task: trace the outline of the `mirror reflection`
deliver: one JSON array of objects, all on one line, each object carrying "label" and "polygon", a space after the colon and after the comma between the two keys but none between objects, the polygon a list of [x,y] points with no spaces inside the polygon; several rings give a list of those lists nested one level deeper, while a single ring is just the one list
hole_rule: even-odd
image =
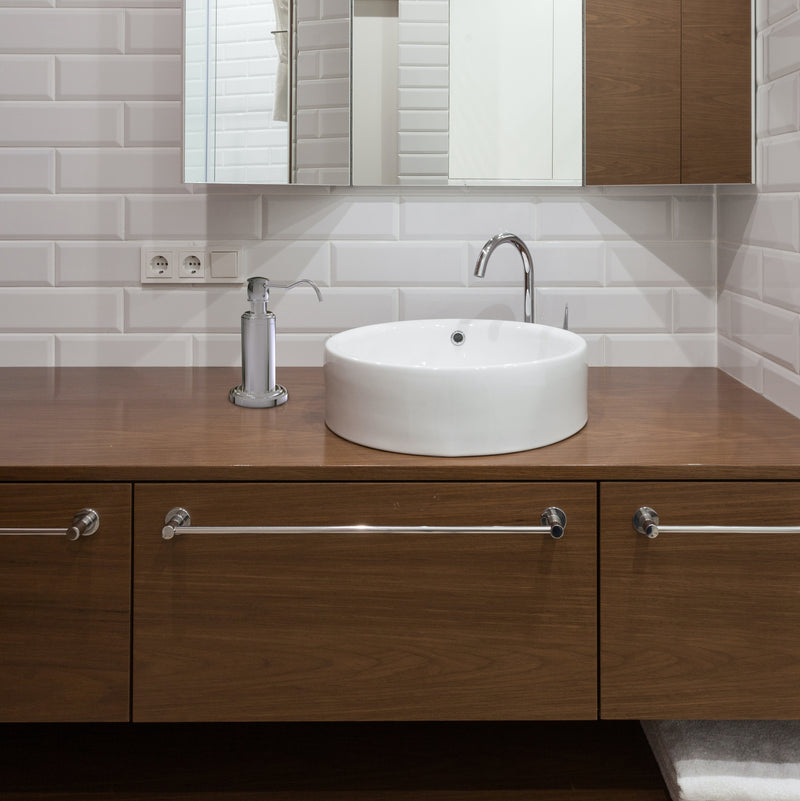
[{"label": "mirror reflection", "polygon": [[233,0],[186,0],[185,63],[185,181],[208,183],[290,183],[324,185],[456,185],[581,184],[582,178],[582,0],[504,0],[490,5],[481,0],[352,0],[332,0],[326,3],[297,0],[255,0],[245,5]]},{"label": "mirror reflection", "polygon": [[350,183],[350,11],[349,0],[324,4],[281,0],[186,0],[185,20],[184,143],[184,174],[186,182],[271,184],[304,183],[329,185]]},{"label": "mirror reflection", "polygon": [[491,4],[477,0],[354,0],[352,93],[353,185],[447,185],[581,183],[582,174],[582,0],[504,0]]},{"label": "mirror reflection", "polygon": [[231,0],[187,0],[185,18],[185,79],[184,118],[185,178],[187,182],[220,183],[285,183],[289,181],[288,69],[288,0],[264,0],[244,6]]}]

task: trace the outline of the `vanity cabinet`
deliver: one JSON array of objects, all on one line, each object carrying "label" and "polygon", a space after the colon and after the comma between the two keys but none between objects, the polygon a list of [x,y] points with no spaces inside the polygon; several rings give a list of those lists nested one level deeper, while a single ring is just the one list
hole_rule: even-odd
[{"label": "vanity cabinet", "polygon": [[[470,720],[592,719],[596,717],[596,484],[589,482],[427,482],[212,483],[136,485],[134,546],[133,721]],[[477,526],[539,526],[542,512],[550,506],[562,507],[568,518],[566,533],[558,540],[546,533],[472,532],[459,529]],[[177,506],[190,512],[192,526],[223,528],[215,533],[184,532],[164,541],[161,534],[167,513]],[[236,526],[316,526],[304,533],[241,533]],[[405,527],[403,531],[340,533],[327,527],[358,525]],[[415,526],[456,527],[452,532],[407,531]]]},{"label": "vanity cabinet", "polygon": [[[129,717],[130,565],[131,484],[69,483],[0,483],[0,519],[4,532],[0,539],[0,721],[126,721]],[[71,541],[65,535],[77,511],[87,508],[97,511],[100,525],[96,533]],[[32,529],[64,530],[65,534],[31,534]]]},{"label": "vanity cabinet", "polygon": [[[589,368],[589,423],[579,434],[550,446],[521,453],[453,459],[390,453],[356,446],[325,429],[323,370],[284,367],[277,378],[292,393],[289,403],[274,409],[243,409],[227,402],[228,389],[242,379],[239,368],[2,368],[0,372],[0,527],[63,527],[85,506],[100,512],[100,530],[84,538],[0,536],[0,720],[5,721],[134,721],[120,726],[9,726],[0,759],[0,796],[118,799],[203,797],[293,799],[372,797],[508,798],[663,801],[668,797],[637,720],[641,718],[800,718],[800,536],[787,532],[673,533],[670,525],[792,526],[800,524],[800,421],[714,368]],[[555,505],[568,516],[563,537],[474,527],[539,526],[542,512]],[[662,532],[654,540],[633,531],[632,516],[643,505],[658,511]],[[168,513],[181,506],[191,521],[162,535]],[[243,532],[242,527],[303,526],[303,533]],[[329,530],[356,524],[388,527],[380,532]]]},{"label": "vanity cabinet", "polygon": [[752,179],[752,37],[751,0],[666,0],[656,3],[643,3],[638,0],[585,0],[586,71],[586,184],[608,184],[749,183]]},{"label": "vanity cabinet", "polygon": [[[0,506],[4,527],[66,527],[80,508],[95,508],[101,517],[99,532],[71,543],[63,537],[0,536],[0,719],[20,721],[101,720],[165,721],[542,720],[800,716],[800,647],[794,634],[800,622],[800,536],[788,532],[676,533],[665,530],[654,540],[633,531],[632,516],[643,505],[657,510],[662,525],[798,526],[800,514],[800,421],[713,368],[589,368],[589,424],[577,435],[544,448],[513,454],[449,459],[390,453],[361,447],[336,436],[324,426],[324,376],[318,368],[284,368],[277,378],[291,390],[291,402],[271,410],[242,409],[225,400],[242,373],[236,368],[0,369]],[[539,527],[543,511],[555,505],[568,516],[564,537],[475,527]],[[192,518],[171,540],[161,537],[167,514],[181,506]],[[303,533],[241,532],[242,527],[303,526]],[[352,525],[384,526],[381,532],[329,530]],[[170,403],[162,402],[167,375]]]},{"label": "vanity cabinet", "polygon": [[796,527],[800,522],[800,481],[752,482],[618,482],[600,484],[600,646],[601,714],[603,718],[800,718],[800,638],[800,534],[788,532],[662,532],[653,540],[633,530],[632,517],[641,505],[656,510],[662,526]]}]

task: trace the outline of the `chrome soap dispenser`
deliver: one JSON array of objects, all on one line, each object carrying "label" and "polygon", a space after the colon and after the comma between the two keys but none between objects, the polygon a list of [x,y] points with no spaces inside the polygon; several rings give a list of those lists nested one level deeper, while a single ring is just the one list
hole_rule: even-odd
[{"label": "chrome soap dispenser", "polygon": [[263,408],[281,405],[289,399],[286,387],[276,384],[276,316],[268,308],[270,290],[274,288],[289,289],[302,285],[308,285],[314,290],[320,303],[323,298],[315,282],[305,279],[289,284],[277,284],[264,277],[255,276],[248,279],[247,288],[247,298],[251,309],[241,316],[242,383],[229,391],[229,400],[236,405],[253,408]]}]

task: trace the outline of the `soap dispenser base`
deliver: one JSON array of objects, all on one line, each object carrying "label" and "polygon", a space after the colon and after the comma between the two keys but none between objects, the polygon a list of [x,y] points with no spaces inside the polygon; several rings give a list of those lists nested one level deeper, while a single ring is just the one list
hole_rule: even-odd
[{"label": "soap dispenser base", "polygon": [[229,392],[229,401],[234,404],[239,406],[251,408],[265,408],[277,406],[284,404],[288,399],[288,392],[284,386],[276,385],[273,391],[262,394],[256,394],[245,391],[241,385],[232,388]]}]

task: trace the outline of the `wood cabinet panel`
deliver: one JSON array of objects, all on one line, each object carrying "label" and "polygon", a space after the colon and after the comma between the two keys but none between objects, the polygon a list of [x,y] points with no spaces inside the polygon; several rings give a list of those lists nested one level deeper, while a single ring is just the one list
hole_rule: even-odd
[{"label": "wood cabinet panel", "polygon": [[640,184],[672,184],[681,182],[681,134],[680,123],[681,101],[681,0],[672,0],[656,3],[642,3],[638,0],[585,0],[586,181],[587,185]]},{"label": "wood cabinet panel", "polygon": [[0,721],[126,721],[129,716],[131,485],[125,484],[0,484],[0,517],[3,527],[67,528],[79,508],[92,508],[100,514],[100,529],[94,534],[74,542],[56,536],[0,536]]},{"label": "wood cabinet panel", "polygon": [[800,718],[800,612],[800,536],[794,534],[706,533],[664,533],[651,540],[633,530],[632,515],[642,505],[656,509],[662,525],[796,525],[800,523],[800,484],[793,482],[706,482],[644,483],[601,483],[600,574],[600,640],[601,715],[606,718]]},{"label": "wood cabinet panel", "polygon": [[683,5],[682,38],[681,179],[683,183],[749,183],[752,178],[752,135],[751,115],[752,93],[751,60],[751,0],[691,0]]},{"label": "wood cabinet panel", "polygon": [[586,184],[749,183],[752,176],[752,25],[750,0],[670,0],[660,3],[642,3],[635,0],[585,0],[586,71]]},{"label": "wood cabinet panel", "polygon": [[[133,718],[138,721],[241,720],[589,719],[596,717],[596,488],[594,484],[426,483],[136,485],[135,529]],[[538,525],[543,509],[558,504],[568,515],[567,533],[559,541],[543,535],[497,534],[184,534],[164,542],[160,535],[166,512],[177,505],[190,510],[193,525]]]}]

